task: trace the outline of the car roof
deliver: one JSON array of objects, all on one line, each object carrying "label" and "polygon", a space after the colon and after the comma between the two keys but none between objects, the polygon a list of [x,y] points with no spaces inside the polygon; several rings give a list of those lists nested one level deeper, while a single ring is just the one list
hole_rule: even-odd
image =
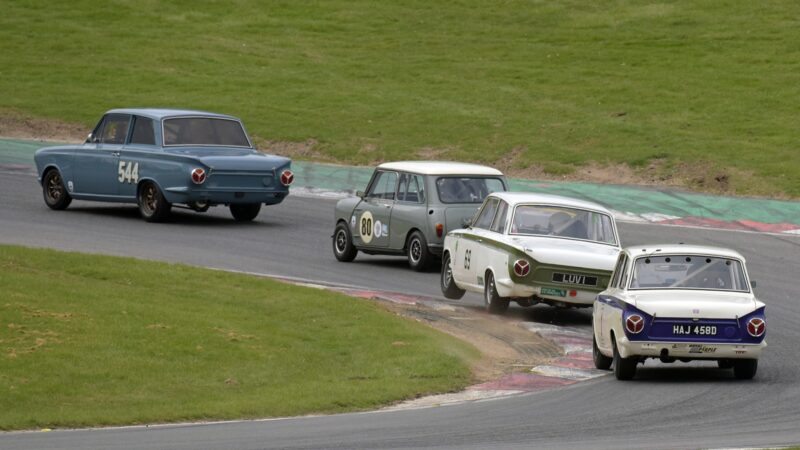
[{"label": "car roof", "polygon": [[415,173],[425,175],[470,175],[493,176],[503,176],[502,172],[494,168],[482,165],[466,163],[439,161],[399,161],[379,164],[378,169],[392,170]]},{"label": "car roof", "polygon": [[184,116],[198,116],[220,118],[238,120],[240,120],[233,116],[198,110],[173,109],[151,108],[122,108],[109,110],[106,114],[126,114],[137,115],[158,120],[171,117]]},{"label": "car roof", "polygon": [[624,250],[634,257],[643,255],[674,254],[681,254],[715,256],[731,258],[743,260],[745,259],[741,254],[736,251],[731,249],[710,246],[675,244],[664,244],[662,245],[645,245],[626,247]]},{"label": "car roof", "polygon": [[601,205],[593,202],[562,196],[546,194],[523,192],[495,192],[489,195],[502,199],[512,206],[519,204],[528,204],[526,203],[539,204],[557,205],[575,208],[593,210],[606,213],[610,215],[611,213],[608,209]]}]

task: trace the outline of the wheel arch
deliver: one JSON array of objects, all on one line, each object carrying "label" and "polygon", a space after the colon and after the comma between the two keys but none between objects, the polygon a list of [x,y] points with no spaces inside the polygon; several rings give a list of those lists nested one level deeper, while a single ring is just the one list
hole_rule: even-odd
[{"label": "wheel arch", "polygon": [[38,179],[39,184],[42,185],[45,177],[50,171],[54,170],[58,171],[61,175],[63,181],[63,172],[59,166],[56,163],[52,162],[45,165],[42,170]]},{"label": "wheel arch", "polygon": [[408,231],[405,236],[403,247],[403,251],[406,252],[408,251],[408,243],[412,234],[418,231],[425,239],[427,243],[427,237],[424,232],[417,227],[413,227],[408,230]]}]

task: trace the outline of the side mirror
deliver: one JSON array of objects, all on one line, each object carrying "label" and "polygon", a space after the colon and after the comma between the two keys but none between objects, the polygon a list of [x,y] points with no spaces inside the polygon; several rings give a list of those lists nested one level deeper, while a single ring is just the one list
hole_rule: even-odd
[{"label": "side mirror", "polygon": [[85,143],[91,143],[92,141],[92,133],[89,133],[86,138]]},{"label": "side mirror", "polygon": [[755,280],[751,280],[750,282],[751,288],[755,289],[757,286],[757,284]]},{"label": "side mirror", "polygon": [[356,191],[356,196],[363,199],[365,197],[365,193],[366,192],[358,190],[360,191]]}]

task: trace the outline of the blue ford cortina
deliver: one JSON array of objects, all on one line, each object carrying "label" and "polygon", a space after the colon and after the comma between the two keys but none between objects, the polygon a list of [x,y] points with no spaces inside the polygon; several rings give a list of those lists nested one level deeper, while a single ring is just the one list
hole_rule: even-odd
[{"label": "blue ford cortina", "polygon": [[252,221],[258,214],[262,205],[278,204],[287,196],[294,177],[290,169],[291,159],[261,153],[254,148],[240,120],[231,116],[198,111],[159,109],[114,109],[105,114],[83,144],[43,148],[35,152],[35,160],[45,203],[53,210],[66,209],[73,199],[138,204],[142,217],[149,222],[159,222],[167,218],[173,205],[205,213],[210,206],[227,205],[236,221]]}]

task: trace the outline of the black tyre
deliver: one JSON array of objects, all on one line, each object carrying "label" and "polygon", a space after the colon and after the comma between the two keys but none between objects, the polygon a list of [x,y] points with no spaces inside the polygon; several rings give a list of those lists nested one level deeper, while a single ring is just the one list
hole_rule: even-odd
[{"label": "black tyre", "polygon": [[758,363],[758,360],[754,359],[743,359],[739,360],[734,360],[733,365],[734,375],[736,379],[752,379],[756,375]]},{"label": "black tyre", "polygon": [[638,358],[632,357],[625,358],[621,357],[617,349],[616,341],[612,335],[613,355],[613,363],[615,376],[619,380],[630,380],[634,378],[636,371],[638,362]]},{"label": "black tyre", "polygon": [[171,205],[165,198],[157,185],[153,182],[147,181],[140,186],[137,197],[140,213],[144,220],[148,222],[162,222],[168,218],[171,210]]},{"label": "black tyre", "polygon": [[597,345],[595,337],[593,335],[593,361],[596,368],[602,370],[609,370],[612,364],[613,359],[602,354],[599,349]]},{"label": "black tyre", "polygon": [[433,258],[433,257],[428,248],[426,239],[422,233],[418,231],[414,231],[409,237],[407,243],[407,254],[409,266],[415,271],[420,272],[425,270],[430,264]]},{"label": "black tyre", "polygon": [[497,293],[494,276],[491,272],[487,272],[485,277],[484,298],[486,308],[489,313],[494,314],[501,314],[508,310],[509,304],[509,299],[501,297]]},{"label": "black tyre", "polygon": [[229,208],[232,215],[235,220],[239,222],[248,222],[254,220],[260,212],[261,207],[261,203],[249,203],[247,204],[231,204]]},{"label": "black tyre", "polygon": [[347,225],[343,222],[339,222],[335,228],[332,241],[334,254],[337,260],[343,262],[350,262],[354,260],[358,251],[353,244],[351,234]]},{"label": "black tyre", "polygon": [[451,261],[449,252],[446,252],[442,261],[440,284],[443,295],[447,298],[457,300],[462,298],[465,294],[465,290],[458,288],[454,281],[450,264]]},{"label": "black tyre", "polygon": [[67,208],[70,204],[72,199],[64,185],[63,180],[58,170],[52,169],[47,172],[43,178],[42,184],[44,201],[48,207],[54,210],[62,210]]}]

